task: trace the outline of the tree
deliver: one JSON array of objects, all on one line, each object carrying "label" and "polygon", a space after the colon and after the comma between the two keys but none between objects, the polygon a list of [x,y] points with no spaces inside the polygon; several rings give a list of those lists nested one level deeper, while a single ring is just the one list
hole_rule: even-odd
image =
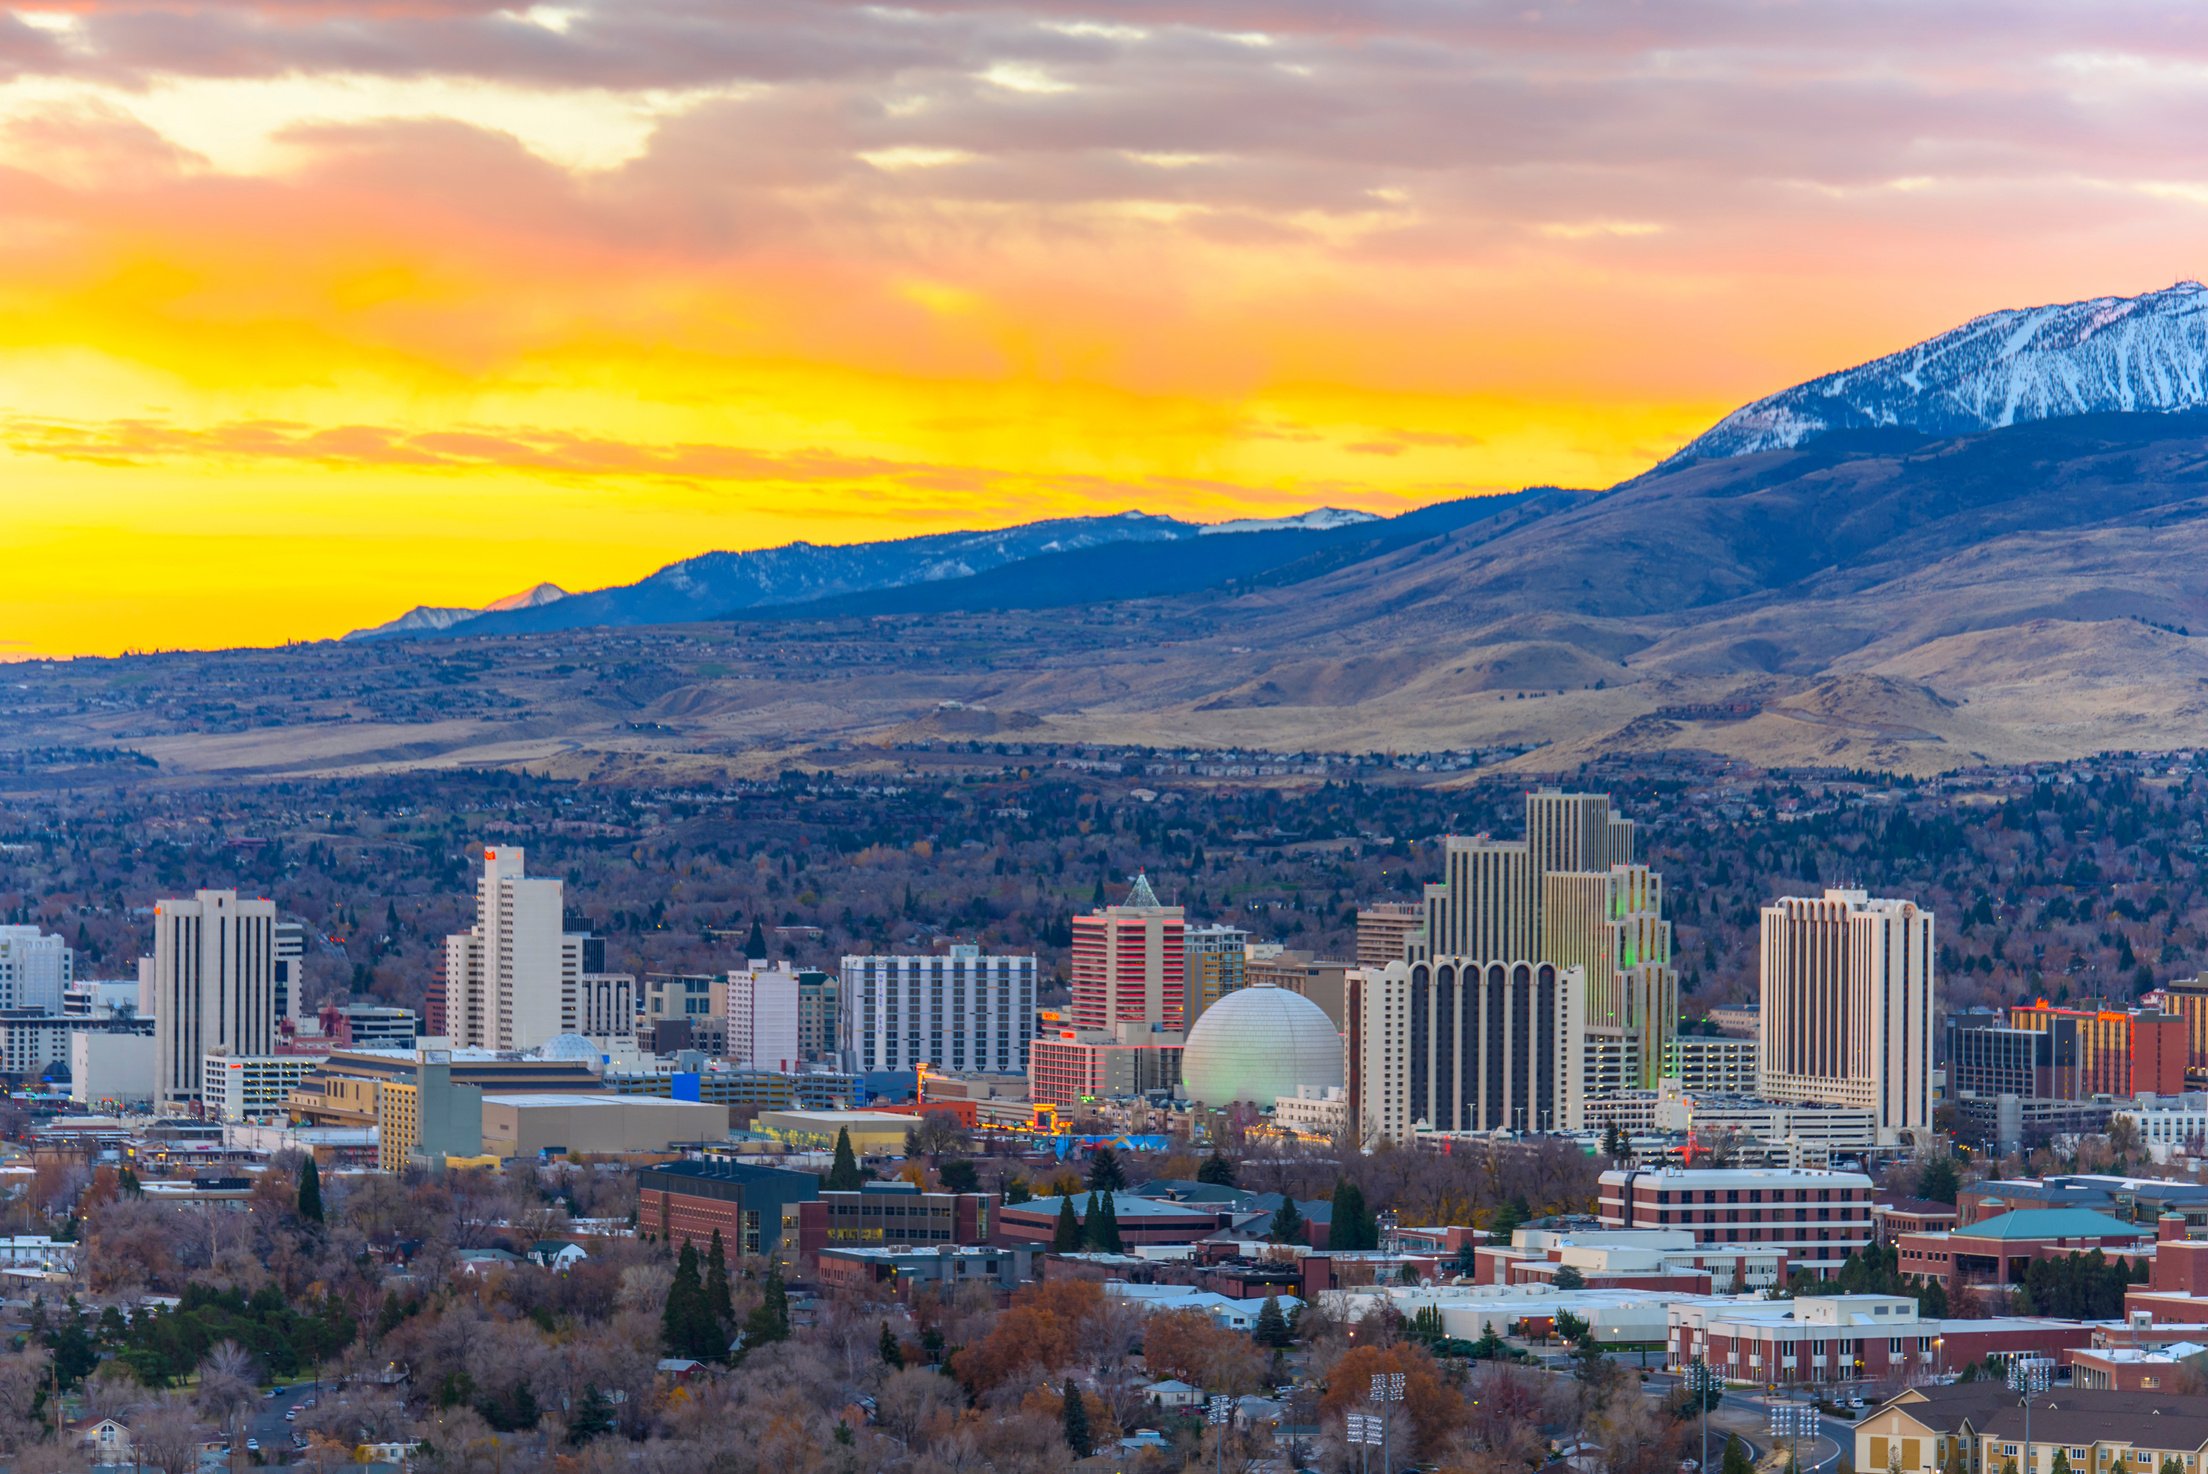
[{"label": "tree", "polygon": [[1625,1135],[1614,1117],[1607,1125],[1603,1139],[1602,1154],[1608,1160],[1614,1162],[1623,1161],[1630,1151]]},{"label": "tree", "polygon": [[1560,1290],[1577,1290],[1585,1288],[1584,1274],[1572,1265],[1563,1265],[1556,1270],[1551,1280],[1553,1288]]},{"label": "tree", "polygon": [[1754,1466],[1737,1434],[1728,1434],[1721,1458],[1720,1474],[1754,1474]]},{"label": "tree", "polygon": [[1459,1246],[1452,1261],[1452,1270],[1457,1277],[1465,1279],[1474,1279],[1478,1272],[1477,1248],[1474,1244],[1467,1242]]},{"label": "tree", "polygon": [[2071,1474],[2071,1466],[2068,1460],[2066,1450],[2058,1447],[2055,1451],[2051,1468],[2051,1474]]},{"label": "tree", "polygon": [[1410,1339],[1430,1348],[1439,1343],[1446,1335],[1439,1308],[1431,1303],[1420,1307],[1410,1320],[1406,1333]]},{"label": "tree", "polygon": [[852,1148],[847,1128],[839,1128],[832,1164],[825,1185],[830,1191],[856,1191],[862,1186],[864,1179]]},{"label": "tree", "polygon": [[1083,1232],[1081,1224],[1077,1218],[1071,1196],[1060,1198],[1060,1208],[1052,1244],[1052,1252],[1056,1254],[1073,1254],[1081,1251]]},{"label": "tree", "polygon": [[1346,1177],[1338,1179],[1333,1192],[1328,1233],[1329,1249],[1353,1250],[1375,1249],[1379,1247],[1377,1225],[1367,1208],[1361,1189]]},{"label": "tree", "polygon": [[968,1194],[980,1191],[978,1169],[973,1161],[960,1159],[941,1162],[937,1167],[938,1175],[945,1190],[955,1193]]},{"label": "tree", "polygon": [[614,1427],[614,1417],[612,1404],[594,1383],[587,1383],[582,1396],[575,1407],[568,1434],[568,1443],[579,1446],[593,1438],[612,1432]]},{"label": "tree", "polygon": [[1527,1215],[1523,1204],[1514,1198],[1498,1206],[1492,1214],[1489,1225],[1489,1243],[1508,1244],[1514,1231],[1523,1224]]},{"label": "tree", "polygon": [[1068,1447],[1077,1459],[1085,1459],[1092,1454],[1094,1446],[1085,1402],[1079,1388],[1069,1379],[1064,1387],[1063,1434]]},{"label": "tree", "polygon": [[1111,1193],[1091,1193],[1086,1227],[1086,1245],[1097,1252],[1116,1254],[1124,1252],[1124,1244],[1117,1224],[1115,1198]]},{"label": "tree", "polygon": [[1955,1203],[1960,1189],[1959,1176],[1952,1157],[1941,1156],[1928,1161],[1917,1175],[1916,1197],[1951,1204]]},{"label": "tree", "polygon": [[1097,1147],[1090,1161],[1086,1183],[1093,1191],[1116,1192],[1124,1190],[1127,1186],[1124,1168],[1117,1151],[1106,1145]]},{"label": "tree", "polygon": [[1253,1337],[1259,1345],[1276,1349],[1284,1348],[1292,1344],[1293,1338],[1276,1295],[1269,1294],[1263,1304],[1253,1330]]},{"label": "tree", "polygon": [[763,1301],[747,1316],[744,1326],[744,1347],[747,1352],[755,1346],[785,1340],[790,1336],[790,1326],[787,1293],[779,1268],[770,1268],[763,1285]]},{"label": "tree", "polygon": [[715,1227],[710,1242],[704,1286],[705,1303],[719,1326],[726,1329],[734,1322],[733,1298],[721,1231]]},{"label": "tree", "polygon": [[1234,1165],[1216,1144],[1213,1151],[1198,1168],[1197,1179],[1200,1183],[1230,1187],[1234,1186],[1236,1177]]},{"label": "tree", "polygon": [[755,918],[750,929],[746,945],[746,959],[763,959],[767,957],[766,942],[762,924],[759,919]]},{"label": "tree", "polygon": [[900,1343],[885,1319],[880,1326],[879,1353],[882,1363],[893,1369],[902,1368],[905,1363]]},{"label": "tree", "polygon": [[662,1340],[668,1356],[705,1360],[723,1360],[728,1342],[709,1304],[700,1271],[700,1261],[694,1245],[686,1240],[678,1256],[676,1270],[667,1292],[662,1319]]},{"label": "tree", "polygon": [[324,1212],[317,1163],[310,1152],[304,1159],[298,1174],[296,1205],[299,1216],[305,1221],[318,1226],[324,1224]]},{"label": "tree", "polygon": [[1304,1221],[1301,1212],[1292,1196],[1284,1194],[1282,1202],[1272,1218],[1268,1236],[1275,1243],[1293,1243],[1302,1241],[1304,1233]]}]

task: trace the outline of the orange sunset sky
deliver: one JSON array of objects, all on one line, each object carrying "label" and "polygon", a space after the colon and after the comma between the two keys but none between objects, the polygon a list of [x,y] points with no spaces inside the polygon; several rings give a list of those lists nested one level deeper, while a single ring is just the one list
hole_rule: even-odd
[{"label": "orange sunset sky", "polygon": [[1743,400],[1915,341],[1988,309],[2160,287],[2200,272],[2208,230],[2208,14],[2187,5],[1998,0],[1481,5],[1470,0],[1093,0],[1077,3],[628,0],[508,7],[481,0],[65,0],[0,13],[0,658],[325,638],[423,603],[476,605],[540,580],[602,587],[707,549],[860,540],[1130,507],[1203,519],[1349,505],[1377,511],[1537,482],[1599,487],[1633,474]]}]

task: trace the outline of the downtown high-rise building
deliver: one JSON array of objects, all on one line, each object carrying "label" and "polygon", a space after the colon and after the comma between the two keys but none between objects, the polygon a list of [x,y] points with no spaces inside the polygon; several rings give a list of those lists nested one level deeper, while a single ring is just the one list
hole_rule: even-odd
[{"label": "downtown high-rise building", "polygon": [[1493,962],[1441,957],[1357,970],[1351,975],[1346,1054],[1350,1117],[1364,1140],[1410,1141],[1420,1129],[1447,1132],[1541,1132],[1578,1129],[1582,1121],[1579,1005],[1584,983],[1579,970],[1536,961]]},{"label": "downtown high-rise building", "polygon": [[277,1025],[275,906],[266,899],[244,899],[232,890],[200,890],[190,899],[164,899],[156,902],[154,948],[145,973],[155,1013],[155,1109],[173,1115],[203,1106],[206,1097],[204,1071],[206,1055],[266,1056],[274,1049]]},{"label": "downtown high-rise building", "polygon": [[1122,1024],[1145,1024],[1176,1032],[1187,1027],[1185,915],[1181,907],[1162,906],[1146,876],[1139,873],[1124,902],[1073,919],[1070,970],[1072,1024],[1079,1030],[1108,1030]]},{"label": "downtown high-rise building", "polygon": [[636,999],[633,975],[602,972],[603,946],[592,934],[567,930],[563,883],[559,879],[527,876],[524,848],[502,845],[484,848],[475,924],[468,931],[447,936],[444,961],[443,1011],[446,1034],[456,1046],[518,1051],[537,1049],[561,1034],[579,1033],[598,1041],[630,1036],[635,1028]]},{"label": "downtown high-rise building", "polygon": [[1880,1141],[1889,1145],[1931,1126],[1931,1058],[1936,988],[1934,914],[1911,901],[1870,897],[1864,891],[1832,888],[1819,897],[1783,897],[1761,909],[1759,1093],[1772,1100],[1825,1103],[1871,1109]]},{"label": "downtown high-rise building", "polygon": [[0,925],[0,1009],[34,1009],[47,1014],[61,1014],[64,995],[74,980],[74,953],[61,937],[44,933],[34,925]]},{"label": "downtown high-rise building", "polygon": [[956,945],[945,955],[850,955],[842,958],[836,997],[844,1014],[840,1032],[852,1067],[860,1071],[928,1069],[961,1073],[1026,1074],[1035,1024],[1038,961],[1034,955],[990,955],[971,945]]},{"label": "downtown high-rise building", "polygon": [[1214,925],[1190,925],[1184,927],[1184,1020],[1190,1028],[1209,1006],[1246,985],[1249,933],[1237,927]]},{"label": "downtown high-rise building", "polygon": [[1584,1031],[1583,1082],[1588,1097],[1623,1089],[1652,1089],[1671,1062],[1679,1015],[1677,973],[1672,964],[1671,923],[1662,916],[1662,879],[1643,864],[1617,863],[1605,871],[1552,873],[1546,878],[1542,913],[1543,941],[1538,955],[1547,962],[1580,970],[1584,982],[1579,1017]]}]

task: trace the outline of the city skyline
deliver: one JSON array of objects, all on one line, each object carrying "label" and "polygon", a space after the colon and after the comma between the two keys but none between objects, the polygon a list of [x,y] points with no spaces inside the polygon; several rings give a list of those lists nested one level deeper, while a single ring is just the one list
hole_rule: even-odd
[{"label": "city skyline", "polygon": [[599,588],[708,549],[848,541],[1131,507],[1206,519],[1345,505],[1378,511],[1537,483],[1600,487],[1639,472],[1741,402],[2003,307],[2146,290],[2198,273],[2188,80],[2201,26],[2153,7],[1889,15],[1712,4],[1671,11],[1443,12],[1382,4],[1343,20],[1289,4],[1103,13],[1068,5],[951,4],[891,11],[824,3],[740,16],[702,7],[227,6],[185,10],[137,1],[11,10],[0,38],[0,160],[10,171],[9,306],[0,343],[15,580],[0,600],[0,658],[323,639],[421,603],[478,605],[540,581]]}]

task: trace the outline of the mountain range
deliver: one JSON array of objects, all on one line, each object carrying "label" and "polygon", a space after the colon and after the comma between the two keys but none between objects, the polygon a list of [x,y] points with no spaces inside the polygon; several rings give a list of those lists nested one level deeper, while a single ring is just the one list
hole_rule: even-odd
[{"label": "mountain range", "polygon": [[[1562,772],[1594,756],[1694,749],[1760,765],[1873,767],[1915,772],[2198,745],[2208,726],[2208,418],[2208,294],[2189,282],[2158,293],[1994,314],[1891,356],[1749,404],[1652,470],[1602,493],[1543,488],[1434,505],[1387,519],[1327,512],[1212,537],[1199,525],[1136,513],[869,544],[705,554],[633,585],[473,616],[415,638],[469,647],[466,661],[403,658],[391,641],[175,656],[176,692],[252,691],[262,703],[250,731],[209,736],[158,680],[132,690],[140,715],[120,725],[93,693],[98,662],[37,674],[1,731],[53,744],[125,741],[172,771],[259,773],[478,761],[595,778],[645,764],[656,778],[770,767],[806,749],[1022,732],[1038,741],[1319,750],[1525,749],[1517,767]],[[341,648],[350,707],[309,701],[333,682],[282,678],[271,663],[328,661]]]}]

